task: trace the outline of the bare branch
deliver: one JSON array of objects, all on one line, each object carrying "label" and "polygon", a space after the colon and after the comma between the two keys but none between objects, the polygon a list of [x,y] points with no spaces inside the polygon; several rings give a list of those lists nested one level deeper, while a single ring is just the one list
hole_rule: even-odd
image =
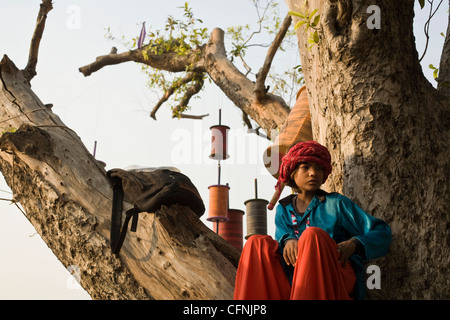
[{"label": "bare branch", "polygon": [[239,57],[241,61],[243,64],[243,65],[247,71],[245,74],[245,76],[249,76],[248,75],[251,71],[251,67],[247,64],[243,58],[242,54],[239,54]]},{"label": "bare branch", "polygon": [[108,65],[112,65],[119,64],[124,62],[133,61],[132,56],[132,51],[128,51],[130,52],[126,52],[119,54],[115,53],[111,53],[107,55],[97,57],[94,63],[84,66],[79,68],[79,71],[85,76],[89,76],[93,73]]},{"label": "bare branch", "polygon": [[254,133],[259,136],[268,140],[272,140],[271,139],[268,135],[264,135],[266,134],[260,132],[261,127],[259,127],[255,129],[248,129],[247,133]]},{"label": "bare branch", "polygon": [[256,99],[260,100],[265,97],[266,93],[265,87],[264,83],[271,66],[274,57],[291,24],[292,19],[289,13],[284,20],[280,29],[267,53],[263,66],[258,73],[256,77],[256,84],[255,89]]},{"label": "bare branch", "polygon": [[162,98],[161,98],[153,109],[150,115],[152,118],[156,120],[156,113],[164,102],[166,102],[169,98],[175,91],[178,88],[192,81],[193,81],[194,77],[195,77],[195,73],[189,73],[188,75],[176,82],[172,84],[168,90],[166,90]]},{"label": "bare branch", "polygon": [[31,41],[27,66],[25,67],[24,72],[25,79],[30,82],[33,77],[37,74],[36,67],[38,59],[38,55],[39,47],[42,36],[45,26],[45,24],[48,12],[53,8],[51,0],[42,0],[42,1],[38,15],[35,30]]},{"label": "bare branch", "polygon": [[429,33],[429,29],[431,22],[431,20],[439,8],[443,1],[444,0],[441,0],[438,5],[436,9],[433,12],[433,5],[434,1],[427,1],[430,3],[430,7],[429,16],[425,24],[424,25],[424,33],[426,38],[426,42],[424,52],[423,51],[421,58],[420,56],[419,62],[421,62],[425,55],[427,51],[429,43],[429,37],[430,39]]},{"label": "bare branch", "polygon": [[244,122],[246,126],[247,124],[247,126],[249,130],[253,129],[251,122],[248,116],[245,112],[243,112],[242,117],[242,118]]},{"label": "bare branch", "polygon": [[209,114],[199,115],[194,115],[182,114],[181,113],[180,118],[195,119],[201,120],[202,119],[205,117],[209,116]]},{"label": "bare branch", "polygon": [[174,118],[179,116],[186,108],[191,98],[198,93],[199,93],[202,88],[204,83],[203,76],[198,74],[196,74],[193,79],[194,83],[191,87],[188,88],[185,94],[177,107],[173,109],[173,116]]}]

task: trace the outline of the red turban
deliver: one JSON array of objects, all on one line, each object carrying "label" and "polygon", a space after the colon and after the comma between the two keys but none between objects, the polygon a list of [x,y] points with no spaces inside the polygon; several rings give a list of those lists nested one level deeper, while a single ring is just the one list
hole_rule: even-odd
[{"label": "red turban", "polygon": [[[275,187],[279,197],[282,190],[282,183],[287,184],[291,179],[291,175],[297,167],[299,163],[308,162],[312,162],[316,163],[324,168],[323,184],[325,182],[332,170],[331,163],[331,157],[327,148],[314,141],[307,141],[298,143],[289,149],[288,153],[283,157],[279,171],[279,176],[278,181]],[[274,203],[269,208],[273,207]]]}]

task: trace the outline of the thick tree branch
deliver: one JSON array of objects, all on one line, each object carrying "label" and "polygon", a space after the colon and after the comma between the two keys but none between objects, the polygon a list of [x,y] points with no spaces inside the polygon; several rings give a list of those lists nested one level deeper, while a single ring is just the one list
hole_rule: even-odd
[{"label": "thick tree branch", "polygon": [[[179,55],[170,51],[166,51],[154,45],[118,54],[114,53],[97,57],[95,62],[78,69],[83,75],[88,76],[106,66],[131,61],[145,64],[157,69],[173,72],[185,72],[187,67],[195,74],[206,73],[216,85],[218,85],[221,89],[233,103],[254,120],[270,135],[270,130],[280,128],[284,123],[289,113],[290,109],[282,98],[272,94],[266,93],[263,99],[256,99],[254,91],[254,83],[238,70],[227,57],[224,44],[224,31],[217,28],[212,31],[208,44],[196,48],[185,55]],[[193,95],[197,94],[202,89],[203,82],[198,82],[189,89],[176,111],[182,109]],[[153,110],[151,115],[154,119],[158,108],[173,94],[174,88],[166,91]],[[185,85],[190,82],[190,74],[181,79],[180,85]]]},{"label": "thick tree branch", "polygon": [[260,125],[267,133],[270,138],[270,130],[281,127],[287,119],[290,109],[282,98],[268,93],[263,100],[256,99],[254,92],[254,83],[243,74],[227,59],[224,43],[224,31],[218,28],[212,31],[210,39],[205,48],[204,58],[205,70],[211,78],[234,104]]},{"label": "thick tree branch", "polygon": [[39,47],[42,36],[45,26],[45,24],[48,12],[53,9],[51,0],[42,0],[39,11],[35,30],[31,41],[28,61],[27,65],[24,70],[24,76],[27,81],[30,82],[32,78],[36,75],[36,67],[38,59],[38,55]]},{"label": "thick tree branch", "polygon": [[125,62],[132,61],[136,61],[133,58],[134,54],[132,50],[128,52],[126,52],[119,54],[115,53],[111,53],[107,55],[97,57],[94,62],[85,66],[79,68],[79,71],[85,76],[89,76],[93,73],[101,69],[106,66],[111,65],[119,64]]},{"label": "thick tree branch", "polygon": [[198,60],[199,53],[201,52],[202,48],[197,48],[185,55],[181,55],[171,52],[163,52],[160,54],[154,54],[158,51],[158,47],[148,45],[142,48],[121,53],[120,54],[112,53],[97,57],[95,61],[90,64],[79,68],[79,70],[83,75],[88,76],[106,66],[118,64],[131,61],[145,64],[157,69],[173,72],[182,72],[186,70],[186,66],[190,65],[194,65],[194,70],[197,70],[201,64]]},{"label": "thick tree branch", "polygon": [[267,53],[263,66],[258,73],[256,77],[256,85],[255,90],[256,98],[259,100],[264,99],[266,92],[264,83],[271,66],[274,57],[291,24],[292,19],[289,13],[285,18],[281,26],[281,27]]}]

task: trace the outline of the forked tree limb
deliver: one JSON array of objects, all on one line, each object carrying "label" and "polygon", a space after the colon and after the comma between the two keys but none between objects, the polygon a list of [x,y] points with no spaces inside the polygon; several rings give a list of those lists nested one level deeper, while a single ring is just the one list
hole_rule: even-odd
[{"label": "forked tree limb", "polygon": [[[154,45],[148,45],[142,48],[118,54],[112,53],[97,57],[94,62],[79,68],[79,71],[88,76],[106,66],[132,61],[145,64],[157,69],[172,72],[185,72],[188,65],[191,73],[204,74],[206,73],[234,104],[261,126],[270,138],[272,129],[281,128],[291,109],[281,97],[266,92],[263,98],[256,98],[254,90],[256,85],[237,69],[227,57],[224,42],[224,31],[216,27],[212,32],[207,43],[192,50],[183,55],[163,50]],[[153,118],[160,107],[170,96],[175,89],[170,89],[165,92],[163,97],[158,101],[151,114]],[[195,94],[200,91],[197,84],[187,90]],[[189,82],[191,75],[187,74],[181,81],[185,86]],[[197,118],[202,116],[193,116]]]},{"label": "forked tree limb", "polygon": [[38,58],[39,47],[42,37],[48,12],[53,8],[51,0],[42,0],[42,3],[40,4],[40,8],[37,19],[35,30],[33,34],[30,46],[28,62],[24,70],[24,76],[26,80],[27,80],[29,84],[33,77],[37,74],[36,69]]},{"label": "forked tree limb", "polygon": [[176,89],[180,88],[190,82],[194,80],[196,76],[196,73],[192,72],[190,72],[184,77],[175,82],[166,90],[164,94],[153,109],[150,115],[152,118],[156,120],[156,113],[162,105],[165,102],[172,96]]},{"label": "forked tree limb", "polygon": [[205,68],[207,73],[231,101],[264,129],[269,137],[271,137],[271,130],[279,128],[284,124],[290,111],[289,107],[281,97],[274,95],[270,93],[266,93],[264,99],[257,99],[254,92],[255,84],[237,69],[227,57],[224,42],[224,31],[216,27],[212,32],[209,40],[205,48],[204,58]]},{"label": "forked tree limb", "polygon": [[267,53],[263,66],[258,73],[256,77],[256,81],[255,92],[257,99],[259,100],[264,98],[266,94],[265,86],[265,82],[273,60],[275,55],[279,48],[291,24],[292,19],[289,13],[285,18],[282,24],[280,29],[270,47]]},{"label": "forked tree limb", "polygon": [[204,82],[202,75],[196,75],[193,80],[194,84],[188,88],[180,102],[177,107],[173,109],[173,113],[172,113],[174,118],[179,116],[183,112],[185,108],[187,108],[189,102],[192,97],[200,92],[203,86]]}]

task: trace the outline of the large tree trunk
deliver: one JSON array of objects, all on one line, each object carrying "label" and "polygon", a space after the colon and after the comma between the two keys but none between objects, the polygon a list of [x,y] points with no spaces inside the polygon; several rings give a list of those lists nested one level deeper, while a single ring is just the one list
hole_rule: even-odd
[{"label": "large tree trunk", "polygon": [[[382,276],[381,289],[369,291],[369,297],[391,299],[428,298],[450,298],[450,283],[446,275],[450,268],[448,231],[450,227],[448,195],[449,191],[450,161],[448,156],[450,127],[448,87],[443,84],[450,78],[446,66],[450,43],[447,38],[440,68],[440,86],[438,91],[425,80],[418,62],[412,30],[414,0],[310,0],[306,9],[310,11],[317,8],[321,16],[319,44],[308,50],[307,34],[300,27],[298,34],[300,55],[307,86],[315,139],[327,146],[332,154],[334,170],[327,183],[328,190],[341,192],[353,199],[372,215],[385,219],[392,227],[394,239],[388,256],[373,262],[381,267]],[[4,134],[0,140],[0,167],[14,194],[14,200],[22,204],[30,221],[64,265],[78,265],[81,270],[81,285],[95,298],[215,299],[231,298],[239,253],[200,222],[191,210],[178,206],[164,207],[156,213],[141,215],[137,234],[129,234],[119,257],[112,256],[109,247],[110,212],[112,192],[103,169],[88,152],[77,135],[39,101],[29,87],[30,73],[23,74],[5,57],[0,64],[0,111],[2,131],[16,131]],[[289,109],[279,98],[268,95],[258,99],[255,94],[255,87],[225,59],[222,30],[215,29],[207,45],[201,48],[202,54],[194,72],[207,72],[235,104],[267,130],[282,127]],[[139,51],[126,54],[104,56],[82,69],[100,68],[108,64],[139,60]],[[368,5],[378,5],[381,15],[381,29],[370,29],[366,27]],[[304,1],[286,0],[291,10],[296,10]],[[156,58],[145,63],[159,63]]]},{"label": "large tree trunk", "polygon": [[[374,298],[395,299],[423,299],[450,298],[450,282],[447,274],[450,269],[450,252],[448,231],[450,227],[449,178],[450,163],[448,154],[450,137],[449,100],[447,96],[433,88],[424,77],[419,64],[412,31],[414,0],[397,1],[351,0],[330,1],[310,0],[307,10],[319,9],[321,24],[319,44],[308,50],[308,35],[302,27],[298,30],[299,50],[308,91],[312,118],[314,138],[329,147],[333,161],[333,171],[326,186],[331,190],[341,192],[353,199],[372,215],[382,218],[390,224],[393,232],[393,241],[388,256],[373,262],[381,267],[382,277],[381,290],[371,290],[368,295]],[[365,23],[372,13],[365,12],[370,5],[379,5],[381,16],[381,29],[369,29]],[[286,0],[290,10],[299,10],[300,0]]]},{"label": "large tree trunk", "polygon": [[109,239],[112,191],[104,169],[90,154],[77,135],[46,107],[32,91],[23,74],[5,55],[0,64],[0,116],[2,120],[2,131],[12,131],[3,134],[0,140],[0,168],[14,195],[14,201],[19,202],[25,210],[27,217],[53,252],[65,266],[76,265],[81,269],[81,284],[93,299],[232,299],[235,273],[239,257],[239,252],[205,226],[189,208],[176,205],[161,208],[156,213],[141,213],[137,232],[128,234],[119,257],[115,257],[111,252]]}]

